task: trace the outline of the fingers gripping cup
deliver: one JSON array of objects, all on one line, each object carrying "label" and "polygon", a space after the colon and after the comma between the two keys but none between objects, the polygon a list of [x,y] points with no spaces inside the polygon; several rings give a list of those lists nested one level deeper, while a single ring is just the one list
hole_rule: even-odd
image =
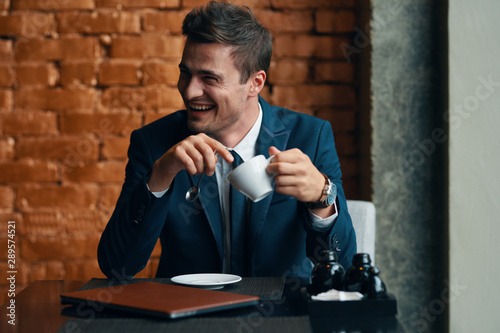
[{"label": "fingers gripping cup", "polygon": [[258,155],[239,166],[229,173],[228,178],[232,186],[249,198],[254,202],[258,202],[273,192],[272,182],[273,184],[274,175],[264,171],[271,161],[274,155],[266,159],[264,155]]}]

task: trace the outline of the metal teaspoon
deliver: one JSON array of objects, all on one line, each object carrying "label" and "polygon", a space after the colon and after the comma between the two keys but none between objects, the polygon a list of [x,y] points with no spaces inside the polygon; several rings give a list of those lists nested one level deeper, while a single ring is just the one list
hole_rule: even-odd
[{"label": "metal teaspoon", "polygon": [[[204,171],[198,181],[197,185],[190,188],[187,192],[185,197],[188,202],[192,202],[197,199],[197,198],[199,195],[200,189],[199,191],[199,186],[203,177],[204,177],[205,173],[205,171]],[[214,155],[216,155],[218,150],[216,149],[214,153]]]}]

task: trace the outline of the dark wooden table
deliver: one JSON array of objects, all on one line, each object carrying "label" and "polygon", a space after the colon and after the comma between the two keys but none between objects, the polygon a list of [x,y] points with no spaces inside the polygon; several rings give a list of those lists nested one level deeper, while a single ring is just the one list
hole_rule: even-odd
[{"label": "dark wooden table", "polygon": [[[380,320],[376,318],[337,318],[333,319],[323,318],[318,322],[310,323],[307,309],[298,284],[294,283],[285,283],[282,298],[278,301],[274,301],[259,305],[257,310],[265,316],[274,317],[264,325],[256,325],[251,328],[252,333],[265,332],[298,332],[297,326],[300,326],[303,333],[312,332],[316,333],[331,332],[404,332],[399,323],[395,317]],[[0,332],[27,332],[48,333],[57,332],[66,327],[64,331],[81,332],[78,327],[74,331],[72,325],[68,325],[68,321],[75,319],[64,311],[69,307],[60,303],[60,293],[77,290],[88,281],[69,281],[45,280],[32,283],[15,297],[15,326],[8,323],[10,311],[7,307],[9,303],[5,303],[0,310]],[[243,309],[225,314],[219,314],[216,319],[208,317],[203,319],[214,321],[221,320],[216,326],[223,327],[226,322],[237,316],[239,321],[246,316],[257,311],[253,309]],[[141,325],[145,324],[149,328],[165,324],[160,321],[153,319],[141,318]],[[91,320],[95,328],[106,322],[98,317]],[[129,316],[124,315],[122,319],[116,317],[112,320],[130,320]],[[285,325],[274,331],[269,323],[273,325]],[[249,317],[248,323],[252,324],[256,320]],[[225,328],[220,332],[228,332]],[[295,327],[285,327],[287,325]]]},{"label": "dark wooden table", "polygon": [[68,318],[60,314],[64,307],[61,303],[59,295],[63,292],[75,291],[86,283],[86,281],[70,281],[45,280],[34,282],[28,286],[15,297],[15,325],[8,324],[10,310],[7,309],[8,302],[4,304],[0,310],[1,321],[0,324],[0,332],[41,332],[56,332],[66,322]]}]

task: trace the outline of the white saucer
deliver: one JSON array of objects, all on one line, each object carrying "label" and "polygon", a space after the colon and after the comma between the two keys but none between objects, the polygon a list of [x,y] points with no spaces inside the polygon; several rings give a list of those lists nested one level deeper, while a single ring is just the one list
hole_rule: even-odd
[{"label": "white saucer", "polygon": [[226,285],[235,283],[240,281],[243,279],[239,276],[230,274],[206,273],[202,273],[200,274],[189,274],[176,276],[171,278],[172,282],[184,285],[192,286],[201,287],[209,289],[219,289]]}]

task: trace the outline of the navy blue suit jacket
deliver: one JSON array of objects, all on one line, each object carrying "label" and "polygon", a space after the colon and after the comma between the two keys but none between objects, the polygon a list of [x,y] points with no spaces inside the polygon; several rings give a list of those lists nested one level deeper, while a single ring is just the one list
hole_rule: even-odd
[{"label": "navy blue suit jacket", "polygon": [[[156,277],[171,277],[179,274],[217,272],[222,272],[223,252],[222,219],[215,176],[202,178],[200,198],[191,204],[185,200],[185,192],[198,181],[200,175],[191,176],[185,171],[179,172],[167,193],[161,198],[154,197],[146,187],[149,173],[154,163],[170,148],[191,134],[186,125],[186,111],[178,111],[132,132],[129,146],[125,181],[114,212],[101,237],[98,250],[98,257],[101,270],[110,278],[130,278],[144,268],[159,237],[162,250]],[[274,106],[259,98],[263,111],[263,120],[257,143],[256,153],[268,156],[268,148],[273,145],[282,151],[296,147],[309,156],[316,167],[325,174],[336,184],[338,192],[337,203],[339,214],[333,226],[323,231],[314,230],[311,226],[310,216],[305,205],[292,197],[275,192],[257,203],[251,203],[246,234],[248,253],[246,265],[251,276],[310,276],[312,267],[310,258],[319,258],[321,249],[337,249],[340,263],[346,268],[350,266],[352,258],[356,251],[356,239],[350,216],[347,210],[345,195],[341,185],[341,172],[331,127],[327,121]]]}]

